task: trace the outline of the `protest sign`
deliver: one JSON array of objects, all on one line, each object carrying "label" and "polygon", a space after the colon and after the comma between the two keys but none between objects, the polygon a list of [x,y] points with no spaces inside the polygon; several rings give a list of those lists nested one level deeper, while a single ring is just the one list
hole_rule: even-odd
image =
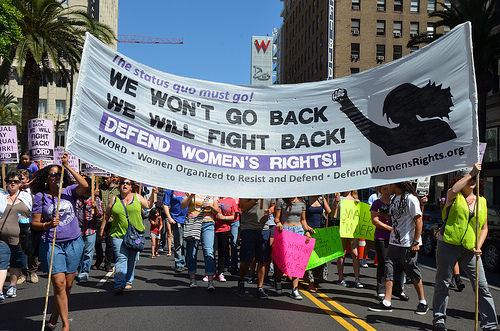
[{"label": "protest sign", "polygon": [[352,76],[304,84],[277,85],[265,87],[232,85],[181,77],[159,71],[137,62],[103,44],[87,33],[67,138],[67,149],[81,159],[107,171],[148,184],[211,195],[257,198],[304,196],[328,193],[332,190],[345,191],[449,172],[472,164],[478,161],[477,105],[471,46],[471,26],[468,22],[457,27],[428,46],[397,60]]},{"label": "protest sign", "polygon": [[419,196],[429,195],[429,190],[431,177],[423,177],[417,179],[416,191]]},{"label": "protest sign", "polygon": [[279,267],[279,269],[287,275],[301,278],[303,277],[316,241],[314,238],[310,239],[309,243],[306,244],[306,236],[295,233],[290,231],[284,230],[280,232],[276,230],[275,233],[272,255],[275,265]]},{"label": "protest sign", "polygon": [[15,163],[19,163],[17,143],[17,131],[16,126],[0,126],[0,164]]},{"label": "protest sign", "polygon": [[53,122],[50,120],[36,118],[28,121],[28,143],[30,158],[31,161],[54,161],[54,145]]},{"label": "protest sign", "polygon": [[363,202],[355,202],[351,200],[342,199],[340,205],[340,236],[343,238],[357,238],[361,239],[374,240],[374,235],[375,227],[372,223],[371,218],[370,205]]},{"label": "protest sign", "polygon": [[[77,172],[81,172],[80,171],[79,159],[75,156],[70,153],[68,153],[68,164],[71,168]],[[62,167],[61,158],[65,152],[65,148],[55,148],[54,151],[54,164],[61,165]]]},{"label": "protest sign", "polygon": [[110,175],[109,172],[108,172],[93,165],[89,163],[81,161],[81,173],[87,175],[89,175],[93,173],[96,176],[108,176]]},{"label": "protest sign", "polygon": [[306,270],[312,269],[334,259],[344,255],[344,251],[339,231],[339,229],[336,225],[335,227],[330,227],[317,229],[313,230],[316,232],[311,236],[316,239],[315,245],[307,266]]}]

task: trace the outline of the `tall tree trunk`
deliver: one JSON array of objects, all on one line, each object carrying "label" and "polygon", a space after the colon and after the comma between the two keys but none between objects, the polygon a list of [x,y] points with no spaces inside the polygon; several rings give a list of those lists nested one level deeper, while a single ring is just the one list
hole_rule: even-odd
[{"label": "tall tree trunk", "polygon": [[28,151],[28,137],[29,133],[28,128],[28,121],[38,117],[39,96],[41,77],[41,71],[39,66],[30,54],[27,57],[23,75],[23,84],[22,117],[21,140],[21,151]]}]

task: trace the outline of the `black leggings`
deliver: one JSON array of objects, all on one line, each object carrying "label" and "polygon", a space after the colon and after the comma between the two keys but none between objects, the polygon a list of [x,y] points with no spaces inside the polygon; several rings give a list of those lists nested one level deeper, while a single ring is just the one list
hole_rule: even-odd
[{"label": "black leggings", "polygon": [[225,266],[226,252],[228,251],[229,243],[229,238],[232,232],[228,231],[226,232],[215,233],[215,241],[214,246],[216,246],[218,251],[217,274],[218,275],[224,271]]}]

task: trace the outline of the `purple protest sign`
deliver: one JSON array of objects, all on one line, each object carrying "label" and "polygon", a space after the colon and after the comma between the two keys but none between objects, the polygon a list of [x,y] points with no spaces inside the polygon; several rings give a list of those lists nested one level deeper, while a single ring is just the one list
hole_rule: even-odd
[{"label": "purple protest sign", "polygon": [[11,163],[18,163],[19,161],[18,157],[17,138],[17,133],[16,126],[0,126],[0,164]]},{"label": "purple protest sign", "polygon": [[[79,164],[79,159],[75,156],[70,153],[68,153],[68,163],[71,168],[76,171],[79,172],[80,169]],[[61,158],[65,152],[65,148],[55,148],[54,151],[54,164],[60,165],[62,166]]]},{"label": "purple protest sign", "polygon": [[33,161],[50,161],[54,160],[54,143],[53,122],[50,120],[36,118],[29,121],[28,124],[28,144],[30,155],[30,159]]},{"label": "purple protest sign", "polygon": [[302,278],[304,274],[310,258],[315,245],[316,239],[312,238],[306,245],[306,237],[302,235],[285,230],[280,233],[279,231],[275,231],[274,241],[272,255],[274,261],[281,271],[290,276]]}]

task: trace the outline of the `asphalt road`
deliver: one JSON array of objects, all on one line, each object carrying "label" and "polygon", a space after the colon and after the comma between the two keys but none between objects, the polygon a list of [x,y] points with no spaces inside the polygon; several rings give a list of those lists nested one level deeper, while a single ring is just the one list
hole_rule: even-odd
[{"label": "asphalt road", "polygon": [[[431,330],[432,310],[422,316],[413,314],[418,302],[413,285],[405,285],[405,291],[410,297],[410,301],[404,302],[393,298],[393,313],[377,313],[368,311],[368,307],[377,303],[375,296],[375,268],[370,260],[370,267],[361,269],[361,281],[365,286],[361,289],[355,288],[350,257],[348,257],[345,272],[349,287],[345,288],[332,282],[337,279],[335,264],[329,264],[329,280],[321,284],[320,291],[314,294],[307,292],[303,284],[301,292],[305,300],[297,301],[288,297],[292,285],[285,283],[283,294],[278,297],[272,288],[266,288],[270,298],[265,300],[255,297],[255,285],[247,285],[247,295],[241,299],[236,293],[237,276],[228,274],[226,283],[215,282],[216,290],[210,294],[201,279],[203,263],[201,249],[198,256],[198,289],[189,289],[187,273],[174,274],[173,257],[167,257],[164,252],[158,259],[151,259],[149,248],[141,253],[137,264],[133,289],[120,296],[114,296],[112,274],[99,270],[91,272],[89,283],[74,285],[70,298],[70,320],[72,330],[273,330]],[[0,330],[41,330],[47,282],[47,275],[41,273],[39,284],[26,283],[18,286],[18,297],[8,298],[0,305]],[[450,330],[474,330],[474,295],[467,279],[466,288],[462,293],[451,291],[447,325]],[[426,298],[430,306],[432,302],[434,274],[432,258],[420,256]],[[500,292],[498,287],[499,273],[486,275],[490,282],[497,284],[490,288],[498,305]],[[47,318],[54,309],[54,299],[50,296]],[[56,330],[62,329],[60,323]]]}]

